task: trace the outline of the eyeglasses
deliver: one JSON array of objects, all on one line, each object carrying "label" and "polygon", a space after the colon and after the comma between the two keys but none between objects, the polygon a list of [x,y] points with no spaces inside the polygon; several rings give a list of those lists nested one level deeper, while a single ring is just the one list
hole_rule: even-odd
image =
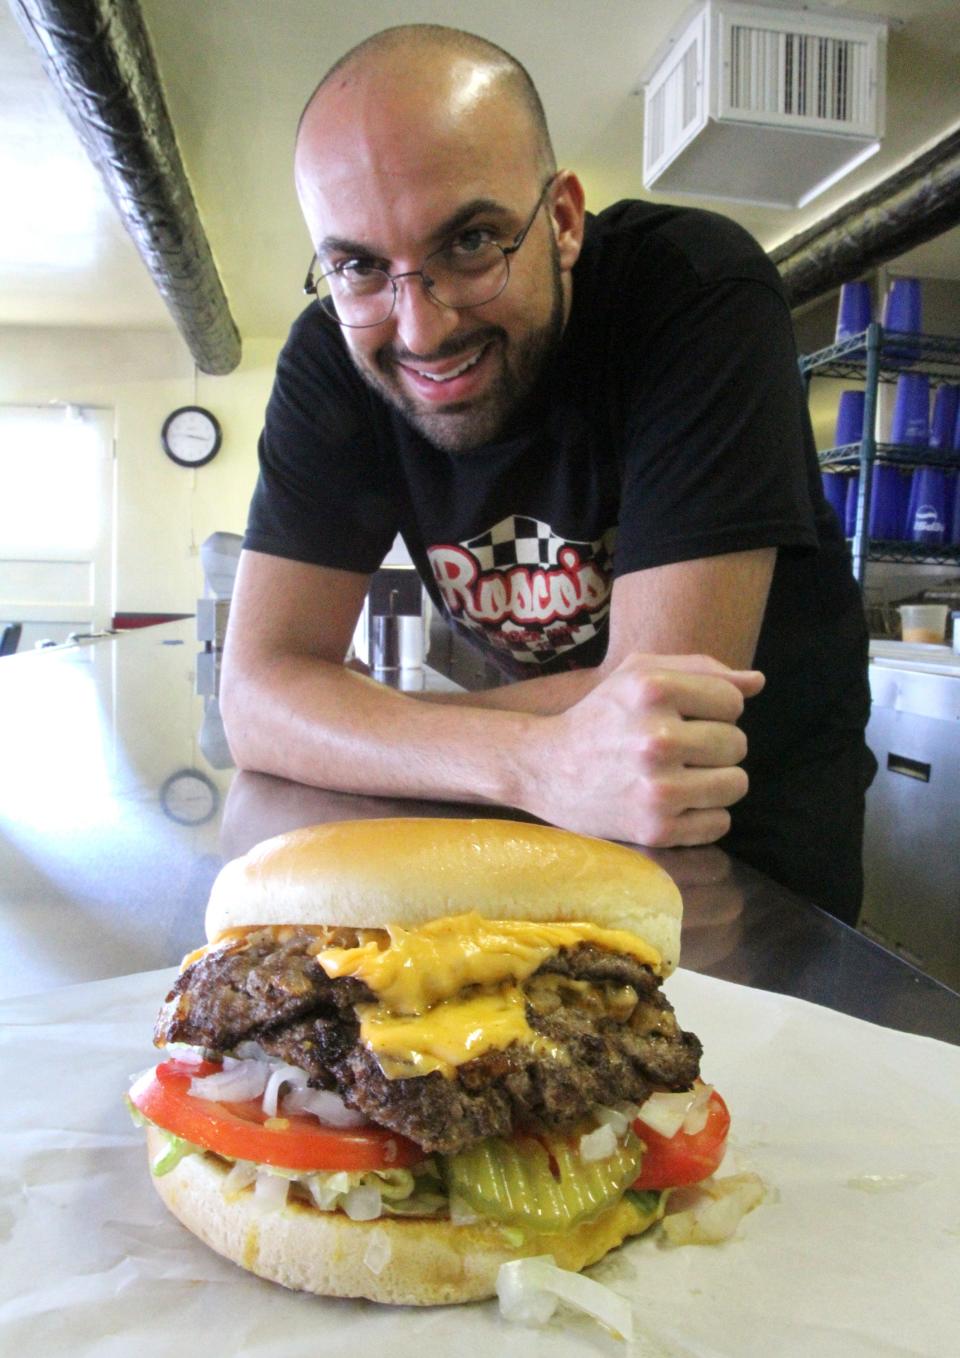
[{"label": "eyeglasses", "polygon": [[430,296],[442,306],[457,310],[478,307],[495,299],[506,288],[510,273],[510,257],[518,251],[526,238],[553,182],[558,177],[555,173],[545,183],[530,217],[519,233],[505,246],[487,238],[484,231],[468,229],[427,257],[421,269],[392,275],[384,270],[355,259],[344,261],[318,277],[315,273],[317,255],[313,256],[302,290],[322,301],[329,298],[334,310],[322,306],[323,311],[342,326],[353,328],[370,328],[384,323],[392,314],[396,301],[398,280],[419,277]]}]

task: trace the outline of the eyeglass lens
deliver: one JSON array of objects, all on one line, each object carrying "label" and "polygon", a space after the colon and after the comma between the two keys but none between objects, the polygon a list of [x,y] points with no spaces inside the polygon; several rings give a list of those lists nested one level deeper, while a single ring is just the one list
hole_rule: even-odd
[{"label": "eyeglass lens", "polygon": [[[437,302],[452,309],[476,307],[492,300],[505,288],[509,275],[508,259],[500,246],[492,242],[481,242],[471,249],[468,243],[458,242],[444,247],[430,255],[419,272],[423,284]],[[352,326],[373,326],[384,322],[393,310],[396,286],[389,274],[382,270],[360,264],[348,264],[317,280],[317,295],[322,298],[330,295],[340,321]],[[405,275],[412,282],[416,275]]]}]

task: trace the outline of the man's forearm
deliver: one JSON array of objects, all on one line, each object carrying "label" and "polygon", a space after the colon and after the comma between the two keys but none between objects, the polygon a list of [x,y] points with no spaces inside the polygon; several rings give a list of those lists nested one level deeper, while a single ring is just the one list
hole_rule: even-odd
[{"label": "man's forearm", "polygon": [[221,707],[231,750],[239,767],[269,773],[311,785],[349,792],[522,805],[524,776],[520,756],[531,746],[527,717],[522,713],[449,710],[418,702],[345,667],[308,656],[287,655],[242,675],[225,673],[221,693]]},{"label": "man's forearm", "polygon": [[465,692],[418,692],[414,696],[424,701],[440,704],[541,715],[553,715],[567,710],[593,689],[603,676],[599,669],[589,668],[505,684],[495,688]]},{"label": "man's forearm", "polygon": [[672,657],[666,670],[660,657],[631,656],[564,710],[546,714],[419,702],[350,671],[342,665],[298,652],[251,659],[239,666],[225,665],[220,704],[237,765],[342,792],[508,805],[579,832],[655,846],[711,842],[729,829],[728,807],[746,793],[746,776],[739,767],[747,746],[736,724],[746,695],[758,690],[763,678],[698,657]]}]

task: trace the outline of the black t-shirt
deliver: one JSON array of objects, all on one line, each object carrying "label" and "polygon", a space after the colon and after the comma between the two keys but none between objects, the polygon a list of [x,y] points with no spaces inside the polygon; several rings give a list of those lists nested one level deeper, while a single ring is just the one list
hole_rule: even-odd
[{"label": "black t-shirt", "polygon": [[[755,663],[769,676],[765,693],[748,705],[749,767],[757,771],[804,757],[832,723],[851,736],[850,699],[865,710],[862,609],[838,522],[822,493],[788,308],[777,271],[751,236],[726,218],[690,209],[624,201],[588,219],[584,247],[573,272],[573,304],[561,344],[522,413],[496,443],[460,456],[436,448],[364,383],[353,366],[340,333],[313,302],[298,318],[280,357],[260,447],[261,470],[244,543],[252,550],[366,574],[376,569],[400,532],[435,604],[511,678],[599,663],[605,652],[612,580],[636,570],[727,552],[772,546],[780,549]],[[836,660],[823,672],[823,649]]]}]

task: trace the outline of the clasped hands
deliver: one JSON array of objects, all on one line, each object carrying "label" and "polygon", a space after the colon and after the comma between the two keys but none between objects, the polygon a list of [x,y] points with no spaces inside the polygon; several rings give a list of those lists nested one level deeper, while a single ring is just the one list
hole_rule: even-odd
[{"label": "clasped hands", "polygon": [[553,823],[584,833],[656,847],[705,844],[720,838],[730,828],[729,808],[747,793],[748,777],[740,765],[747,752],[746,737],[736,724],[747,700],[762,689],[765,677],[757,671],[731,669],[710,657],[694,655],[667,656],[632,653],[566,710],[542,717],[537,732],[539,784],[524,808]]}]

